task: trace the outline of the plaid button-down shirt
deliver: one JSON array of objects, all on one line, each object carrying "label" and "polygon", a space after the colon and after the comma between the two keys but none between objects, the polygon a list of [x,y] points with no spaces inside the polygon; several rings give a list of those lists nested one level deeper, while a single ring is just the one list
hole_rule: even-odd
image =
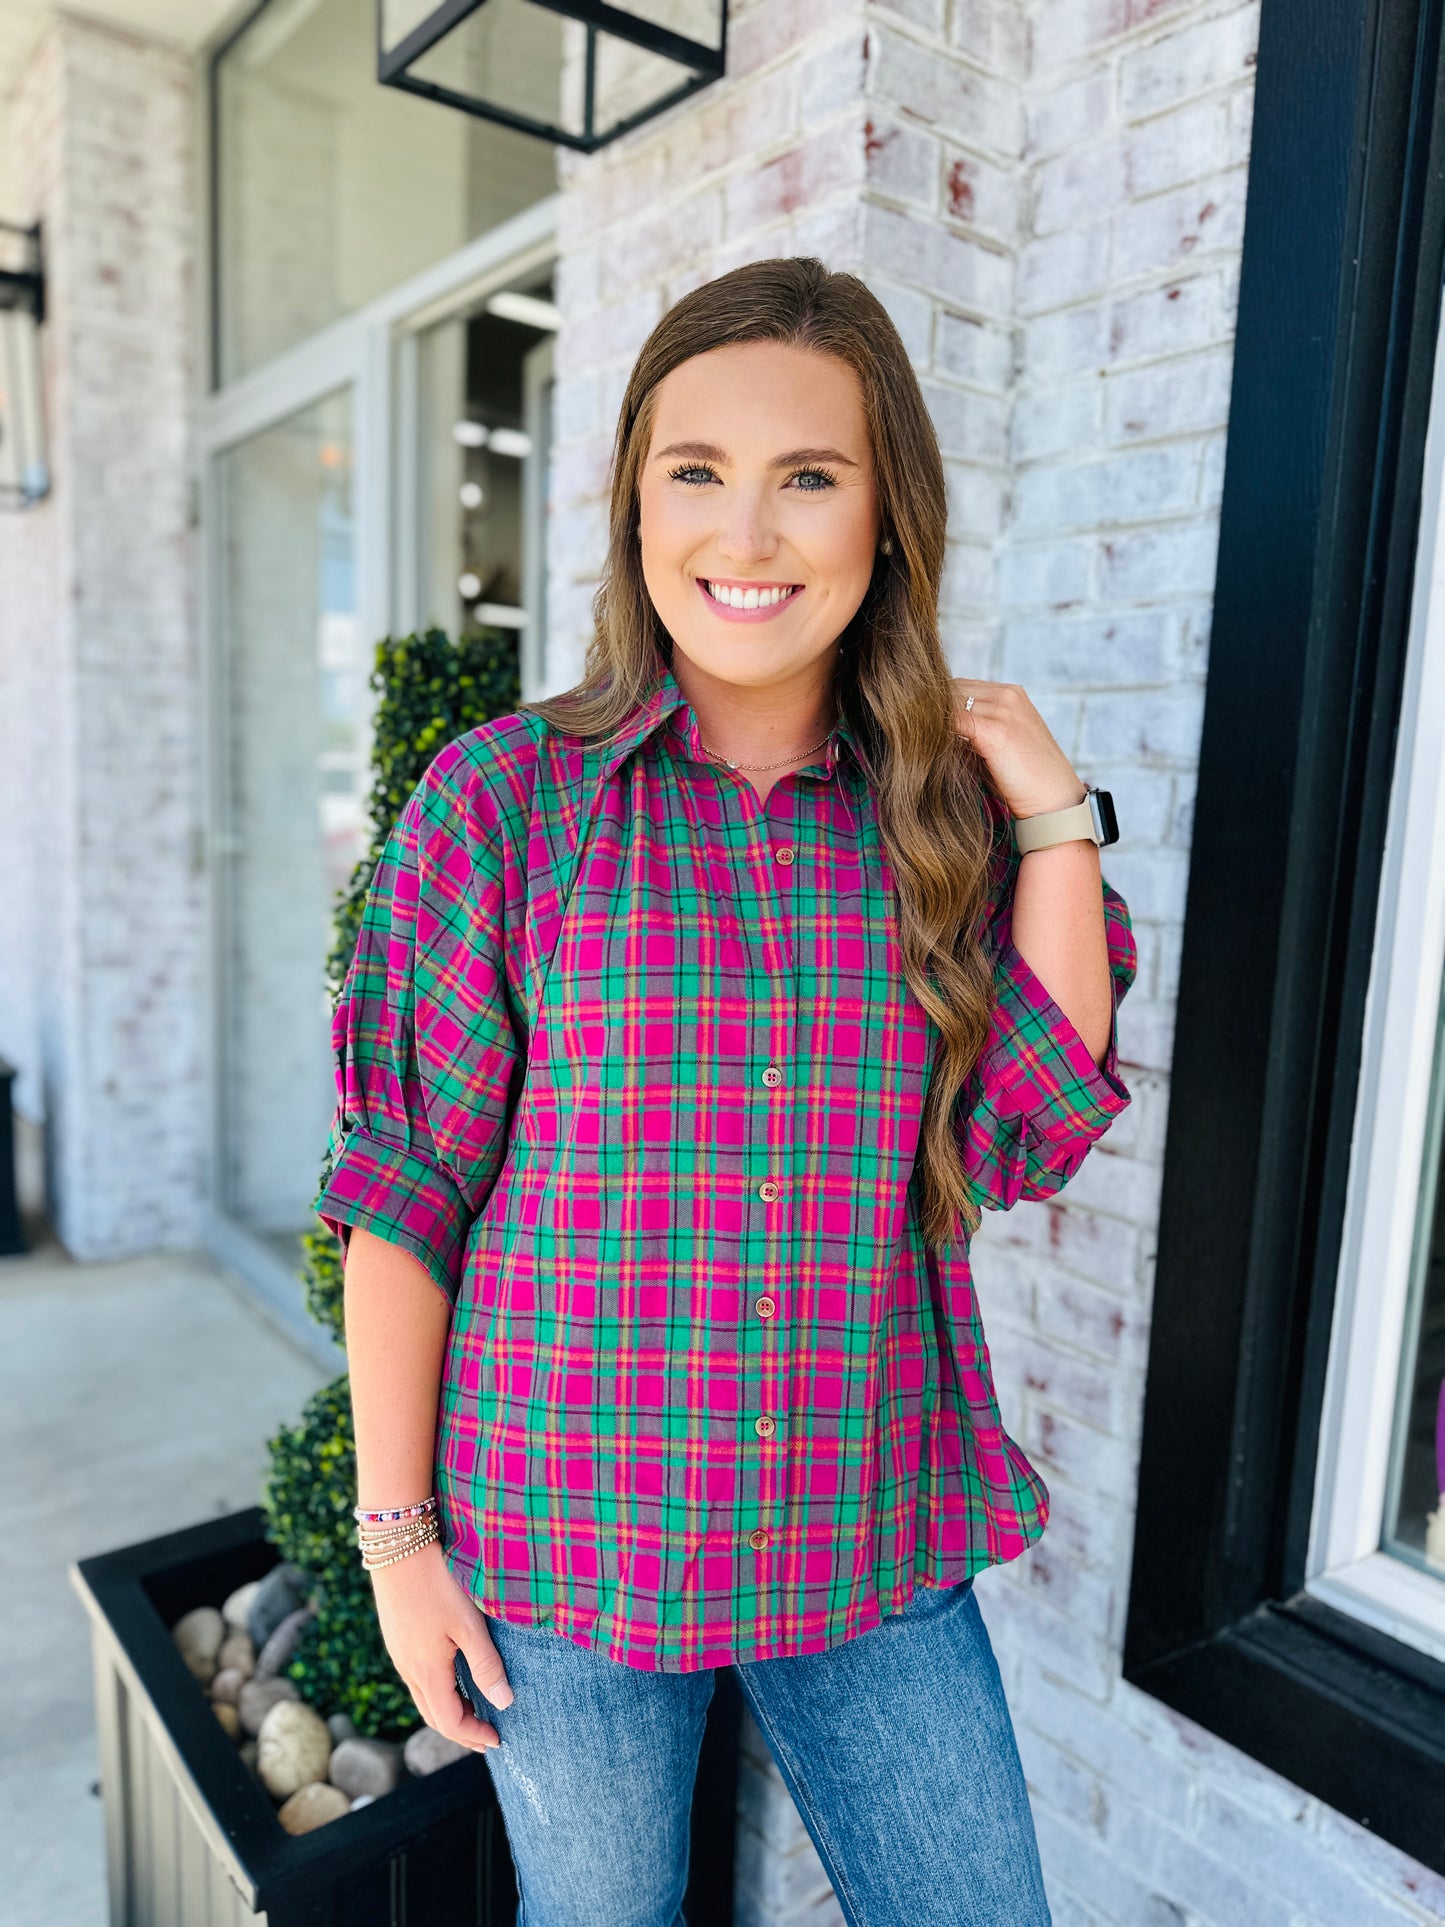
[{"label": "plaid button-down shirt", "polygon": [[[319,1214],[342,1235],[359,1224],[415,1253],[452,1304],[435,1453],[444,1547],[450,1567],[485,1612],[554,1629],[638,1668],[674,1671],[825,1649],[902,1608],[915,1581],[945,1586],[1018,1554],[1045,1530],[1046,1484],[1002,1427],[963,1234],[941,1258],[922,1242],[911,1175],[937,1033],[903,977],[869,776],[845,722],[816,760],[760,798],[746,780],[706,756],[693,708],[667,671],[611,745],[586,744],[523,712],[476,728],[439,755],[402,814],[377,872],[334,1030],[339,1100]],[[1058,1192],[1130,1097],[1118,1071],[1116,1015],[1103,1068],[1010,941],[1014,843],[998,808],[994,888],[984,932],[998,992],[989,1040],[955,1114],[959,1154],[980,1203],[1000,1209]],[[1137,965],[1127,905],[1103,883],[1115,1014]]]}]

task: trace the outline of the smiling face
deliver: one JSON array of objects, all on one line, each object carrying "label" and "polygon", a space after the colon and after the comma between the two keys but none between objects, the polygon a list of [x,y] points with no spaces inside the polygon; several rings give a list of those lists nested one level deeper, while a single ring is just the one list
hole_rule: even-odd
[{"label": "smiling face", "polygon": [[647,589],[675,648],[702,673],[726,683],[762,688],[817,672],[862,602],[872,573],[880,529],[875,474],[860,384],[851,366],[834,356],[781,343],[755,342],[715,348],[679,364],[657,385],[650,443],[639,476],[641,559]]}]

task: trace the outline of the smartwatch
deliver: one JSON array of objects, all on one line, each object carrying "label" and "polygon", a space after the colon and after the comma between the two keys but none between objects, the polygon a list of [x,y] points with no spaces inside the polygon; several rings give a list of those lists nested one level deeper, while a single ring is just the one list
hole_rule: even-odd
[{"label": "smartwatch", "polygon": [[1088,839],[1100,847],[1119,841],[1117,818],[1111,793],[1085,780],[1086,798],[1078,804],[1013,820],[1016,845],[1020,854],[1076,839]]}]

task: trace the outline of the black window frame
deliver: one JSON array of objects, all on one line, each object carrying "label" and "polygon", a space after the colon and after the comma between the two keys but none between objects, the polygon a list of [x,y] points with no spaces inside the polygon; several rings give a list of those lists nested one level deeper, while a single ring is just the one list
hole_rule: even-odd
[{"label": "black window frame", "polygon": [[1305,1562],[1406,648],[1445,253],[1445,101],[1440,0],[1263,0],[1218,564],[1183,937],[1123,1676],[1431,1868],[1445,1873],[1445,1666],[1305,1593]]}]

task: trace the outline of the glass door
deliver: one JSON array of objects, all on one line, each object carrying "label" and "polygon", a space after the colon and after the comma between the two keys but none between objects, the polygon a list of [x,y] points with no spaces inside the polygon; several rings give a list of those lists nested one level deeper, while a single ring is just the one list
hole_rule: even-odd
[{"label": "glass door", "polygon": [[323,982],[332,904],[364,849],[370,708],[369,643],[359,624],[352,389],[344,387],[217,454],[214,479],[217,636],[216,715],[218,734],[218,1117],[220,1201],[229,1215],[292,1269],[299,1260],[298,1235],[315,1224],[311,1211],[333,1103],[328,1004]]}]

